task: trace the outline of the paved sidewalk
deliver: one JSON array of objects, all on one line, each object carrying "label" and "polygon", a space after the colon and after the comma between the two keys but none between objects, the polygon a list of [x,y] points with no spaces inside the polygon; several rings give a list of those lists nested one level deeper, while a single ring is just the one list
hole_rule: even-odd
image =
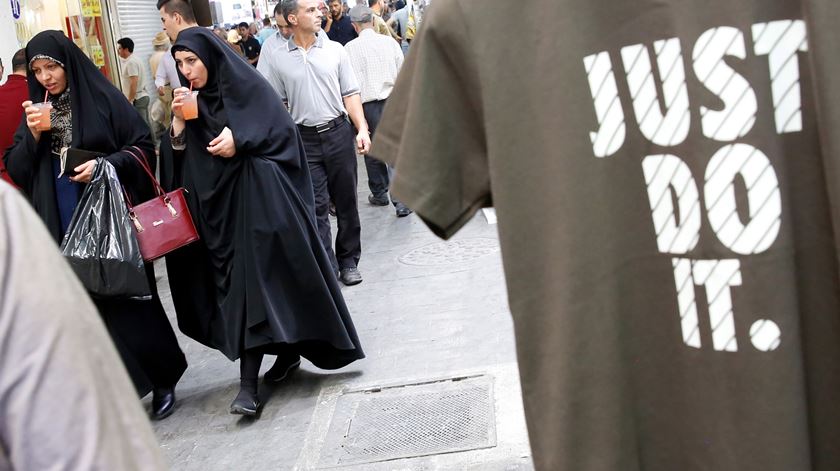
[{"label": "paved sidewalk", "polygon": [[[481,213],[451,241],[443,244],[415,215],[397,219],[393,207],[374,207],[368,204],[364,166],[360,166],[359,204],[362,223],[362,284],[342,289],[368,358],[335,372],[321,371],[304,360],[301,369],[283,384],[270,388],[260,383],[264,407],[256,421],[228,414],[228,406],[238,390],[238,364],[178,333],[190,365],[177,389],[178,405],[174,415],[155,424],[155,431],[174,470],[276,470],[311,469],[370,470],[533,470],[522,409],[513,336],[495,227]],[[158,263],[159,289],[170,319],[174,317],[164,266]],[[263,372],[271,366],[274,357],[266,357]]]}]

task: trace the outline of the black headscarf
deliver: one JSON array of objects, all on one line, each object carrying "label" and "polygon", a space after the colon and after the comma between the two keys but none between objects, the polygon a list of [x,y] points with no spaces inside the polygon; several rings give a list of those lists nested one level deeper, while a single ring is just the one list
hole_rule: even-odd
[{"label": "black headscarf", "polygon": [[[102,152],[110,154],[119,150],[126,145],[124,136],[129,135],[132,142],[147,141],[151,149],[150,135],[146,125],[138,126],[136,117],[142,120],[121,91],[111,84],[91,60],[68,38],[61,31],[43,31],[31,39],[26,47],[26,58],[28,65],[36,56],[48,56],[58,61],[63,65],[71,98],[71,109],[73,121],[71,146],[87,150]],[[27,67],[27,80],[31,101],[42,102],[46,91],[32,73],[31,67]]]},{"label": "black headscarf", "polygon": [[[199,91],[199,119],[187,121],[187,126],[193,134],[200,135],[206,144],[220,133],[226,125],[232,130],[238,154],[268,158],[285,166],[298,167],[305,165],[305,158],[291,139],[298,131],[276,92],[260,73],[232,50],[217,36],[205,28],[193,27],[181,32],[172,48],[173,58],[177,51],[187,50],[196,54],[208,70],[208,81]],[[189,87],[189,82],[178,70],[182,85]],[[263,109],[263,114],[254,112]]]},{"label": "black headscarf", "polygon": [[[152,185],[140,166],[125,150],[135,146],[144,152],[151,167],[155,165],[154,150],[148,125],[120,91],[113,85],[75,44],[60,31],[43,31],[32,38],[26,47],[27,64],[34,58],[47,57],[60,63],[66,75],[72,118],[72,147],[106,154],[106,158],[116,169],[121,182],[135,201],[144,201],[152,197]],[[55,177],[50,143],[51,136],[48,130],[36,144],[23,118],[14,138],[14,143],[4,157],[9,173],[21,187],[55,238],[60,241],[62,235],[56,198]],[[43,101],[46,91],[28,67],[27,74],[30,99],[35,102]]]}]

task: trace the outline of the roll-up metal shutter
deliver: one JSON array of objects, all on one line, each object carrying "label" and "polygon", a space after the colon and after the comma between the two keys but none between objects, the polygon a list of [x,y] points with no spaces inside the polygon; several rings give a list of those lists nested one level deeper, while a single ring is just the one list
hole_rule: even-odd
[{"label": "roll-up metal shutter", "polygon": [[116,0],[115,2],[117,22],[119,27],[119,33],[114,37],[115,41],[123,37],[131,38],[134,42],[135,46],[134,54],[141,60],[145,69],[147,82],[144,84],[152,97],[157,96],[154,85],[154,78],[151,74],[149,63],[149,58],[153,51],[152,41],[155,35],[163,29],[158,9],[156,9],[156,0]]}]

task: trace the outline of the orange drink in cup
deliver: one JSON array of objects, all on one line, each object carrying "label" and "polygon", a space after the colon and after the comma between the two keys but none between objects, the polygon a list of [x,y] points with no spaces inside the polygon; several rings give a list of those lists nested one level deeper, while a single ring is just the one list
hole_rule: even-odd
[{"label": "orange drink in cup", "polygon": [[198,118],[198,108],[197,101],[198,91],[192,91],[183,93],[182,103],[182,107],[181,109],[184,120],[189,120]]},{"label": "orange drink in cup", "polygon": [[52,108],[52,104],[49,102],[44,102],[40,103],[33,103],[32,106],[38,108],[41,115],[39,123],[36,128],[37,130],[42,131],[47,131],[51,130],[51,121],[50,116]]}]

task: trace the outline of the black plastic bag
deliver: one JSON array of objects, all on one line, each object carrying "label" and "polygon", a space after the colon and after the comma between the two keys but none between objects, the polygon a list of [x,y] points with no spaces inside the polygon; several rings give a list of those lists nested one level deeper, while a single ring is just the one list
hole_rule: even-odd
[{"label": "black plastic bag", "polygon": [[87,290],[95,297],[149,298],[151,293],[135,233],[129,218],[121,186],[113,166],[103,158],[99,158],[91,179],[81,196],[61,245],[61,251]]}]

